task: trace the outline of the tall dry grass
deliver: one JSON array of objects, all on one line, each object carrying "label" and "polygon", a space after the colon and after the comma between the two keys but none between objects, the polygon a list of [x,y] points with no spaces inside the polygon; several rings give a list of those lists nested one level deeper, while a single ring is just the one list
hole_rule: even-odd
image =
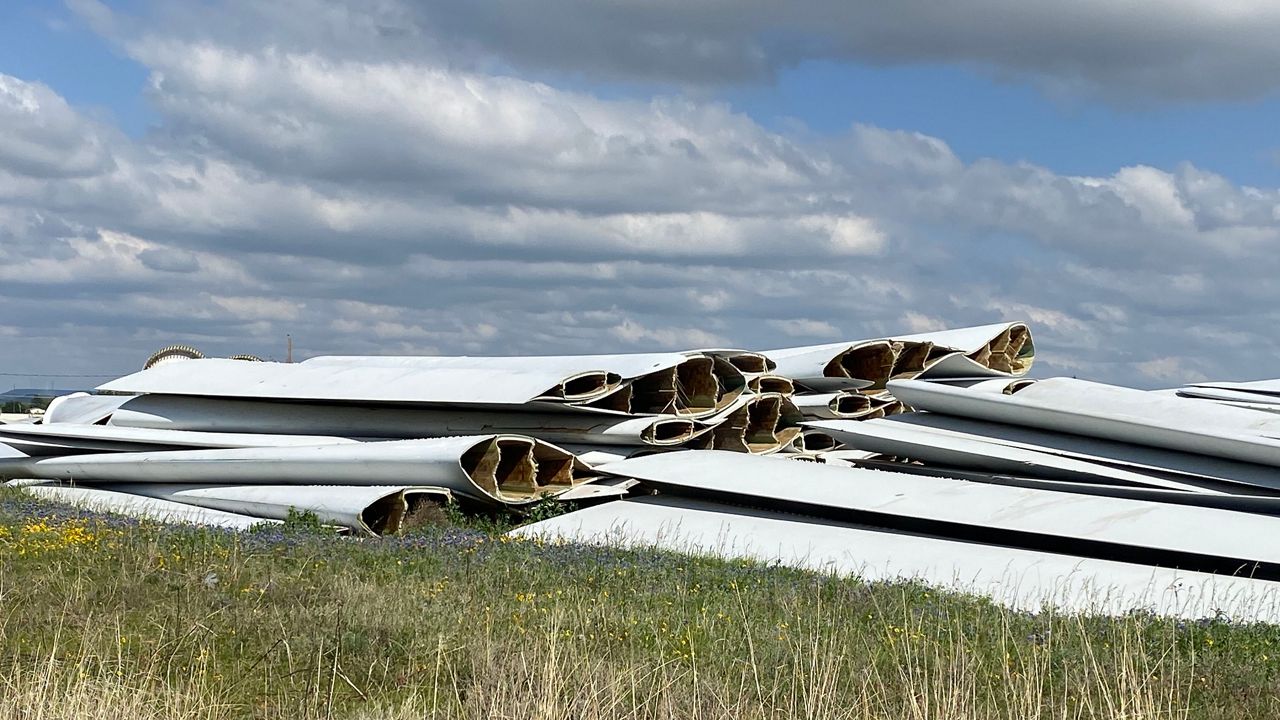
[{"label": "tall dry grass", "polygon": [[[430,718],[517,718],[532,720],[735,719],[1025,720],[1035,718],[1188,718],[1193,668],[1173,637],[1154,645],[1140,621],[1123,622],[1102,638],[1084,622],[1065,620],[1040,642],[1029,643],[1013,623],[976,632],[968,610],[928,623],[910,615],[882,623],[877,633],[842,622],[817,603],[783,628],[759,626],[745,602],[723,621],[724,632],[703,648],[662,635],[602,652],[589,631],[609,621],[598,607],[572,595],[550,605],[523,633],[513,633],[510,619],[488,613],[446,632],[416,633],[413,595],[345,578],[333,598],[342,610],[307,628],[276,618],[278,636],[257,655],[231,663],[241,675],[228,678],[226,664],[217,662],[219,638],[197,622],[175,626],[156,619],[144,653],[131,651],[124,618],[115,613],[59,626],[34,653],[1,664],[0,718],[64,720],[273,718],[391,720]],[[413,661],[350,641],[349,628],[372,623],[385,629],[380,642],[401,644]],[[1084,655],[1063,663],[1058,642]],[[983,621],[1001,623],[999,611]]]}]

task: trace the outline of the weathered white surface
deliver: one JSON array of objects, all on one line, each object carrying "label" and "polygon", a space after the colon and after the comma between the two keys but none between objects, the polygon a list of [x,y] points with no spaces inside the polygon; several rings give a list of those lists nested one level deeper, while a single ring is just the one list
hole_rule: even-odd
[{"label": "weathered white surface", "polygon": [[496,434],[523,434],[558,443],[621,445],[677,445],[710,431],[712,425],[696,420],[666,416],[631,417],[612,414],[556,412],[505,412],[397,406],[358,407],[346,405],[289,403],[215,398],[145,395],[132,399],[112,414],[110,426],[193,431],[415,439],[426,437]]},{"label": "weathered white surface", "polygon": [[966,479],[976,482],[1041,489],[1062,492],[1141,500],[1280,516],[1280,497],[1268,495],[1255,495],[1191,492],[1148,487],[1111,485],[1098,483],[1065,481],[995,474],[972,473],[966,475]]},{"label": "weathered white surface", "polygon": [[81,455],[0,461],[0,477],[102,483],[139,482],[225,484],[308,485],[323,484],[400,486],[409,485],[439,486],[476,499],[510,503],[528,502],[549,493],[571,488],[589,468],[559,448],[515,436],[482,436],[303,447],[225,449]]},{"label": "weathered white surface", "polygon": [[1274,411],[1274,406],[1280,406],[1280,395],[1269,393],[1207,387],[1188,386],[1175,391],[1177,395],[1182,397],[1213,400],[1254,405],[1272,406],[1267,410]]},{"label": "weathered white surface", "polygon": [[1212,617],[1219,610],[1240,621],[1275,621],[1280,618],[1280,583],[1222,576],[877,531],[796,516],[659,496],[608,503],[516,529],[511,535],[617,546],[653,547],[690,554],[735,559],[741,558],[879,581],[916,580],[937,588],[986,596],[1003,605],[1032,613],[1052,608],[1067,612],[1119,615],[1139,609],[1182,618]]},{"label": "weathered white surface", "polygon": [[602,402],[613,408],[634,388],[648,401],[664,400],[654,409],[628,408],[640,412],[669,412],[662,407],[667,400],[673,402],[672,413],[692,417],[713,413],[728,404],[742,392],[746,382],[741,372],[725,356],[694,353],[658,353],[635,355],[477,358],[461,357],[340,357],[318,358],[295,364],[203,359],[160,366],[106,383],[99,390],[167,395],[325,402],[391,403],[442,406],[498,406],[506,410],[536,401],[580,404]]},{"label": "weathered white surface", "polygon": [[599,471],[645,481],[668,493],[695,493],[740,502],[756,498],[764,507],[779,501],[812,505],[853,513],[874,513],[1009,533],[1024,533],[1275,564],[1280,562],[1280,519],[1215,509],[1183,507],[1125,499],[1086,496],[1033,489],[1009,487],[867,469],[803,463],[782,464],[745,455],[712,451],[685,451],[635,458],[599,466]]},{"label": "weathered white surface", "polygon": [[121,483],[103,486],[99,489],[153,498],[252,517],[282,520],[287,519],[291,510],[314,513],[322,524],[344,527],[369,535],[396,532],[409,508],[409,499],[414,496],[430,496],[440,503],[448,502],[451,492],[445,488],[398,486],[302,485],[275,486],[269,485],[203,485],[168,483]]},{"label": "weathered white surface", "polygon": [[44,424],[70,423],[83,424],[94,424],[110,416],[113,411],[129,399],[129,396],[113,395],[91,395],[87,393],[75,393],[54,398],[50,403],[42,420]]},{"label": "weathered white surface", "polygon": [[29,424],[0,427],[0,440],[20,448],[28,449],[29,454],[63,454],[87,451],[131,451],[171,449],[208,449],[262,447],[311,446],[333,444],[349,444],[358,442],[348,438],[321,436],[201,432],[177,430],[77,424],[69,422],[37,425]]},{"label": "weathered white surface", "polygon": [[[594,359],[549,358],[319,358],[296,364],[205,359],[162,365],[106,383],[99,390],[139,393],[290,400],[519,405],[554,394],[570,379],[594,369]],[[655,371],[674,366],[687,358],[679,354],[670,353],[632,358],[630,370]]]},{"label": "weathered white surface", "polygon": [[916,412],[891,417],[888,422],[935,428],[983,441],[1057,455],[1163,477],[1176,481],[1198,483],[1211,482],[1224,483],[1217,488],[1234,492],[1244,489],[1231,487],[1237,485],[1253,486],[1260,489],[1280,490],[1280,470],[1268,466],[1084,436],[972,419],[929,412]]},{"label": "weathered white surface", "polygon": [[243,530],[262,524],[279,523],[277,521],[204,508],[165,500],[93,488],[43,485],[26,485],[24,491],[37,498],[61,503],[88,510],[110,513],[165,523],[185,524]]},{"label": "weathered white surface", "polygon": [[556,496],[556,501],[568,501],[601,500],[607,498],[616,498],[626,496],[639,482],[634,480],[618,478],[603,478],[598,481],[578,486]]},{"label": "weathered white surface", "polygon": [[849,465],[861,460],[873,459],[880,455],[875,452],[843,448],[839,449],[821,452],[817,454],[818,459],[825,463],[836,465]]},{"label": "weathered white surface", "polygon": [[915,409],[1134,443],[1280,467],[1280,442],[1263,434],[1280,432],[1280,419],[1276,415],[1207,403],[1197,406],[1194,413],[1188,412],[1188,402],[1174,397],[1068,378],[1055,378],[1033,382],[1012,395],[984,392],[920,381],[891,381],[890,391]]},{"label": "weathered white surface", "polygon": [[639,455],[661,450],[642,446],[612,445],[589,445],[561,444],[559,446],[590,465],[596,465],[625,459]]},{"label": "weathered white surface", "polygon": [[1079,482],[1118,483],[1195,492],[1224,494],[1218,491],[1198,485],[1047,453],[988,442],[944,430],[883,420],[851,421],[847,420],[805,422],[805,426],[824,430],[851,448],[871,451],[951,467],[1018,474]]},{"label": "weathered white surface", "polygon": [[1189,384],[1190,387],[1219,389],[1240,391],[1255,394],[1280,395],[1280,379],[1264,379],[1264,380],[1241,382],[1202,382]]},{"label": "weathered white surface", "polygon": [[[745,370],[762,370],[768,367],[767,359],[755,353],[727,351],[615,355],[480,358],[458,357],[341,357],[319,358],[302,363],[313,370],[340,369],[357,372],[390,368],[412,371],[428,376],[443,373],[469,372],[496,377],[519,377],[537,371],[549,379],[563,373],[563,380],[530,400],[560,406],[571,405],[584,411],[677,415],[683,417],[702,417],[722,410],[745,390]],[[429,401],[434,405],[465,405],[478,408],[497,406],[504,412],[514,407],[535,411],[533,404],[494,403],[478,392],[464,402]],[[290,397],[302,397],[291,391]]]},{"label": "weathered white surface", "polygon": [[958,386],[972,393],[1002,394],[1009,395],[1035,384],[1039,380],[1023,379],[1011,379],[1006,377],[977,380]]},{"label": "weathered white surface", "polygon": [[[476,371],[493,375],[517,374],[522,375],[536,374],[560,380],[585,373],[614,373],[624,379],[630,379],[678,365],[691,354],[675,352],[601,355],[488,357],[454,356],[318,356],[305,360],[297,365],[312,367],[324,366],[337,367],[380,367],[430,371]],[[722,351],[731,354],[736,351]]]},{"label": "weathered white surface", "polygon": [[1183,398],[1190,401],[1213,402],[1230,407],[1238,407],[1243,410],[1255,410],[1265,413],[1280,414],[1280,395],[1262,392],[1247,392],[1236,389],[1224,389],[1209,387],[1185,387],[1177,389],[1166,389],[1166,391],[1150,391]]},{"label": "weathered white surface", "polygon": [[1205,398],[1189,397],[1179,395],[1185,399],[1203,402],[1212,402],[1227,406],[1275,414],[1280,414],[1280,404],[1247,402],[1224,400],[1216,400]]}]

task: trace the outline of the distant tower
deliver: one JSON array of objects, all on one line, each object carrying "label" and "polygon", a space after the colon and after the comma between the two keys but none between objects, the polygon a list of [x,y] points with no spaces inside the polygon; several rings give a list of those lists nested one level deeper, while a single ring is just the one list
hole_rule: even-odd
[{"label": "distant tower", "polygon": [[286,363],[293,363],[292,356],[293,346],[291,334],[286,334],[287,342],[287,348]]}]

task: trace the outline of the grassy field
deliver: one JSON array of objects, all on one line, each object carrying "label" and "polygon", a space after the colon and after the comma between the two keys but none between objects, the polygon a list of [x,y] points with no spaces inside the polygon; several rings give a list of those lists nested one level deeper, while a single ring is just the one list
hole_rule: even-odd
[{"label": "grassy field", "polygon": [[1138,616],[1114,620],[1014,613],[968,597],[942,595],[914,585],[876,585],[751,564],[696,560],[649,551],[617,551],[509,540],[477,529],[432,525],[403,538],[348,540],[303,527],[237,534],[166,528],[63,510],[6,493],[0,504],[0,718],[534,718],[1280,718],[1280,627],[1235,625],[1216,618],[1192,623]]}]

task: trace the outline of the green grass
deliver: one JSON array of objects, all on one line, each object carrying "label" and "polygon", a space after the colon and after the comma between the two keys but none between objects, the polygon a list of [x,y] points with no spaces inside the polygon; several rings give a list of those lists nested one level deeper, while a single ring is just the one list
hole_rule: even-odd
[{"label": "green grass", "polygon": [[0,711],[2,718],[800,718],[1280,718],[1280,628],[1138,617],[1107,619],[1015,613],[975,598],[943,595],[913,584],[877,585],[752,564],[695,559],[649,551],[619,551],[512,541],[470,528],[424,527],[411,537],[370,540],[342,539],[304,526],[238,535],[122,522],[40,506],[10,493],[0,496]]}]

